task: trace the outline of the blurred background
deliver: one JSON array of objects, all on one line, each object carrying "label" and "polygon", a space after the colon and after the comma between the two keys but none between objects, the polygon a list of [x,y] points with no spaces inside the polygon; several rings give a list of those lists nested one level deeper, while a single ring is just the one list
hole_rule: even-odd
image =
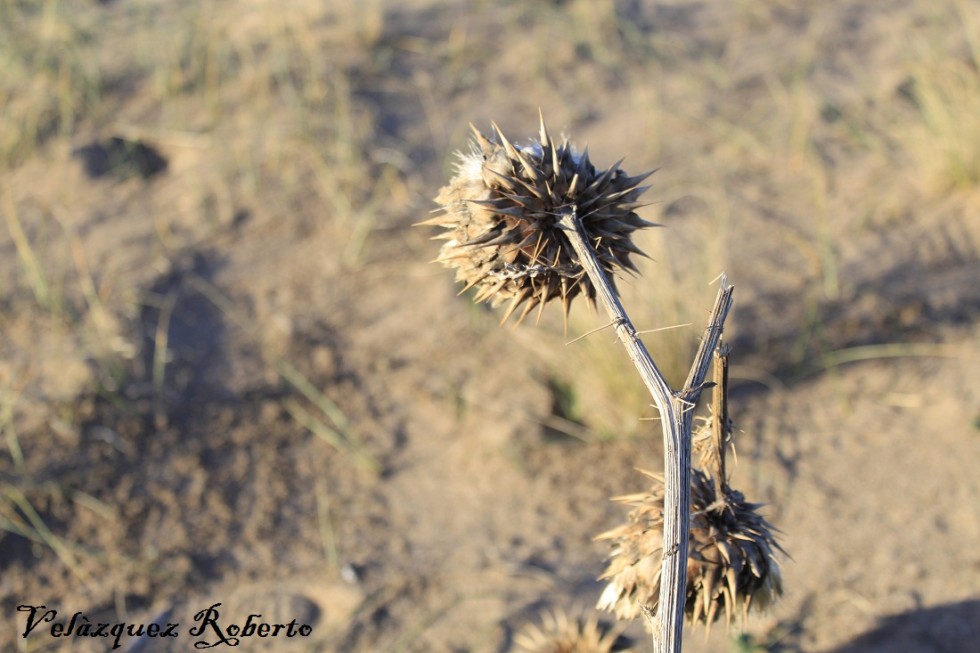
[{"label": "blurred background", "polygon": [[[665,226],[639,235],[641,275],[618,281],[626,307],[641,330],[652,353],[675,385],[684,378],[723,271],[737,288],[725,338],[733,345],[732,404],[738,460],[732,481],[782,532],[785,596],[778,606],[733,628],[691,629],[684,643],[689,651],[966,652],[980,639],[980,388],[977,320],[980,306],[980,6],[975,0],[644,2],[633,0],[336,2],[249,0],[0,0],[0,600],[4,651],[108,650],[105,642],[25,633],[26,617],[16,606],[45,604],[63,619],[80,610],[94,622],[181,623],[176,640],[122,638],[122,651],[187,651],[195,613],[221,601],[223,619],[241,624],[249,614],[312,625],[311,636],[242,642],[242,650],[350,652],[502,652],[523,650],[514,639],[549,610],[591,616],[609,546],[592,538],[626,520],[626,510],[609,497],[650,489],[639,469],[660,469],[662,448],[655,410],[622,350],[607,330],[566,345],[607,320],[584,305],[574,306],[567,335],[557,306],[536,324],[498,327],[500,315],[457,294],[452,272],[431,264],[439,249],[432,229],[411,226],[429,217],[473,124],[486,132],[492,119],[519,145],[536,135],[538,115],[604,167],[623,157],[630,175],[657,167],[641,216]],[[638,622],[611,649],[650,650]]]}]

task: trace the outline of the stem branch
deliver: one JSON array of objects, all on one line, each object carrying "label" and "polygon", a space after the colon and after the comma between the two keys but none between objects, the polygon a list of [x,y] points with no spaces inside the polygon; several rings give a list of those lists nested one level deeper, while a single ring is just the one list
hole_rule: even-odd
[{"label": "stem branch", "polygon": [[648,352],[615,292],[584,233],[576,211],[574,207],[561,214],[559,222],[595,290],[600,302],[613,321],[617,335],[649,391],[661,415],[664,445],[664,496],[663,557],[659,601],[655,612],[648,606],[641,606],[652,631],[654,653],[680,653],[686,592],[687,557],[690,525],[690,488],[692,409],[705,385],[704,381],[732,302],[733,287],[723,275],[714,307],[684,388],[678,392],[672,390]]}]

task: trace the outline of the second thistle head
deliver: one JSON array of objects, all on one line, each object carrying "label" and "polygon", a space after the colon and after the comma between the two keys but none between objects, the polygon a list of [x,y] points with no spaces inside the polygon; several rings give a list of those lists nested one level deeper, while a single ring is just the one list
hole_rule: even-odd
[{"label": "second thistle head", "polygon": [[457,270],[456,279],[465,283],[464,289],[477,288],[476,301],[488,301],[494,306],[509,301],[502,321],[506,321],[523,304],[518,320],[552,300],[560,297],[566,317],[571,300],[582,292],[592,300],[596,292],[557,223],[563,212],[574,210],[599,261],[610,279],[619,271],[637,271],[630,255],[643,253],[632,241],[633,232],[642,227],[656,225],[637,216],[638,198],[647,187],[639,186],[652,172],[630,177],[616,164],[604,171],[593,166],[586,151],[577,152],[565,141],[554,143],[542,120],[538,139],[525,146],[514,146],[494,123],[491,139],[475,128],[472,150],[461,154],[455,175],[435,199],[445,212],[424,223],[443,227],[447,230],[437,237],[446,240],[437,260]]},{"label": "second thistle head", "polygon": [[[705,472],[692,468],[690,543],[687,565],[685,613],[693,623],[703,623],[709,627],[723,615],[728,626],[739,612],[745,618],[751,608],[764,610],[782,594],[782,579],[775,553],[784,551],[773,535],[775,530],[759,512],[760,505],[747,502],[741,493],[726,487],[719,490]],[[664,493],[661,475],[646,473],[656,481],[649,492],[620,497],[619,501],[633,507],[628,523],[602,534],[596,539],[611,540],[614,549],[602,578],[609,581],[596,607],[614,612],[621,620],[639,616],[643,604],[656,611],[658,607],[663,559]]]}]

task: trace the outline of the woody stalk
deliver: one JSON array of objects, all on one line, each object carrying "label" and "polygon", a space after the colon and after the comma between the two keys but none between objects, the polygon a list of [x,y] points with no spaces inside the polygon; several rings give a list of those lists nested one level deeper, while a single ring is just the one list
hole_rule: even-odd
[{"label": "woody stalk", "polygon": [[538,139],[525,146],[514,146],[494,124],[491,139],[474,128],[473,149],[460,155],[456,174],[436,199],[446,210],[423,224],[445,228],[437,238],[445,240],[437,260],[456,270],[456,280],[465,283],[463,290],[475,289],[475,300],[506,306],[502,322],[516,314],[518,323],[537,307],[539,316],[546,302],[560,300],[566,320],[571,300],[579,295],[601,304],[660,413],[664,445],[664,493],[662,561],[658,600],[644,602],[640,607],[651,629],[655,653],[680,653],[685,605],[691,506],[691,460],[693,408],[706,384],[705,379],[732,303],[733,288],[723,276],[713,309],[683,388],[671,388],[644,345],[618,297],[614,282],[615,274],[638,271],[630,257],[642,253],[632,240],[633,231],[654,225],[635,214],[647,174],[631,177],[616,164],[605,170],[595,168],[586,151],[578,152],[566,142],[553,141],[542,119]]}]

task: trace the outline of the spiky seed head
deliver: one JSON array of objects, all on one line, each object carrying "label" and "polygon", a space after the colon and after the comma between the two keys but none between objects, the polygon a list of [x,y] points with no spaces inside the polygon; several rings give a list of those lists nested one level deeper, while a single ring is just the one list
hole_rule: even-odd
[{"label": "spiky seed head", "polygon": [[446,228],[437,238],[444,239],[437,261],[456,269],[456,280],[465,283],[463,291],[476,287],[476,301],[488,301],[494,306],[509,301],[502,323],[523,305],[518,323],[536,307],[541,310],[548,301],[560,298],[566,318],[571,300],[582,293],[594,301],[595,290],[557,224],[563,211],[575,210],[605,272],[611,277],[623,271],[637,272],[631,256],[642,253],[632,240],[633,231],[653,224],[636,215],[639,195],[647,188],[640,185],[652,172],[630,177],[616,164],[605,170],[595,168],[586,151],[578,152],[564,140],[559,144],[552,139],[541,119],[539,138],[522,147],[513,145],[494,123],[490,139],[473,126],[474,139],[470,152],[460,153],[455,175],[435,199],[444,209],[438,216],[422,223]]},{"label": "spiky seed head", "polygon": [[[774,529],[758,512],[760,505],[746,502],[742,493],[725,487],[719,493],[709,476],[700,470],[692,469],[691,537],[688,557],[685,613],[690,621],[710,626],[724,614],[728,626],[737,613],[746,618],[751,607],[763,610],[782,594],[781,574],[774,552],[784,552],[773,536]],[[613,549],[606,571],[601,578],[609,581],[596,607],[614,612],[619,619],[630,619],[640,615],[642,603],[655,611],[658,606],[662,565],[664,493],[662,476],[644,472],[655,481],[650,492],[621,497],[616,500],[633,507],[626,524],[602,534],[597,539],[611,540]]]},{"label": "spiky seed head", "polygon": [[529,624],[514,638],[518,653],[630,653],[633,649],[618,647],[617,642],[622,632],[622,628],[614,628],[610,629],[600,626],[596,614],[592,613],[583,618],[572,618],[563,610],[559,610],[541,612],[541,625]]}]

